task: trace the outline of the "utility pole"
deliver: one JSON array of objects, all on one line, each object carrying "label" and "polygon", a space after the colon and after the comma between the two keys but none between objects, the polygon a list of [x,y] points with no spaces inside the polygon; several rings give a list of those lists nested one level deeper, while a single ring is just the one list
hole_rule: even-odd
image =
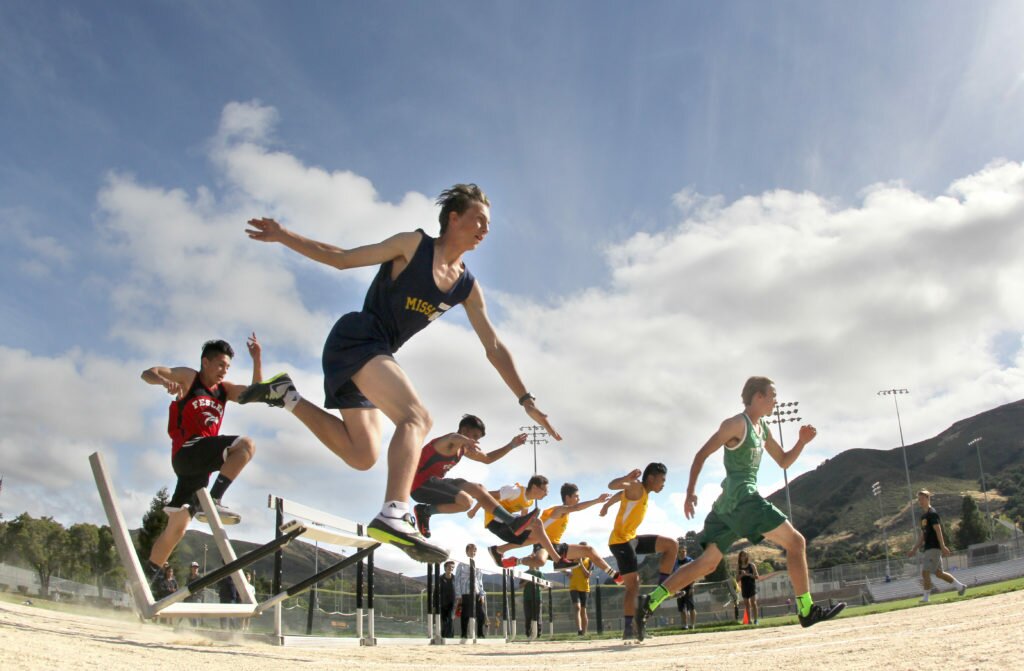
[{"label": "utility pole", "polygon": [[[521,426],[519,430],[528,434],[527,442],[531,444],[533,448],[533,475],[538,474],[537,451],[538,444],[545,444],[549,442],[547,439],[548,435],[544,428],[538,425]],[[539,504],[535,502],[535,508],[539,508]]]},{"label": "utility pole", "polygon": [[987,489],[985,481],[985,477],[982,465],[980,449],[980,442],[984,439],[981,437],[976,437],[968,442],[968,447],[975,446],[977,451],[979,467],[979,472],[985,501],[986,515],[989,519],[990,531],[990,539],[994,541],[994,522],[990,512],[989,501],[987,494]]},{"label": "utility pole", "polygon": [[[794,402],[776,402],[773,414],[768,421],[777,425],[778,430],[780,447],[784,448],[782,424],[786,422],[796,422],[801,420],[802,418],[798,416],[793,417],[799,412],[797,408],[799,401]],[[790,523],[794,525],[788,478],[788,470],[784,468],[784,478],[786,498]]]},{"label": "utility pole", "polygon": [[872,494],[878,499],[880,512],[880,526],[882,530],[884,539],[886,558],[886,581],[888,582],[891,576],[890,568],[889,547],[887,536],[887,531],[884,522],[884,512],[882,507],[881,490],[881,483],[879,481],[872,484]]},{"label": "utility pole", "polygon": [[909,513],[911,522],[912,534],[912,539],[916,538],[918,532],[914,509],[916,498],[914,495],[909,474],[909,468],[906,448],[903,435],[900,415],[898,405],[897,396],[911,393],[906,389],[889,389],[876,392],[880,396],[893,396],[895,406],[904,463],[908,490]]}]

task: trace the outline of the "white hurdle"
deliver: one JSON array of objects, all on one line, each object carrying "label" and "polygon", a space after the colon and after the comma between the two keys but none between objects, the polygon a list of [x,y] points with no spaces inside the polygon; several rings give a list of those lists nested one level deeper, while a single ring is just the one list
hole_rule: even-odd
[{"label": "white hurdle", "polygon": [[[113,535],[118,554],[127,573],[129,585],[139,616],[146,620],[161,617],[251,617],[258,614],[254,594],[242,574],[243,568],[274,551],[302,533],[304,529],[297,530],[247,554],[241,558],[236,558],[207,490],[201,489],[197,492],[200,504],[208,518],[225,565],[187,584],[172,594],[157,602],[153,597],[148,580],[142,569],[101,454],[96,452],[89,457],[100,498]],[[233,604],[184,603],[184,599],[230,575],[233,577],[244,603]]]},{"label": "white hurdle", "polygon": [[[281,536],[290,533],[296,528],[304,529],[302,538],[332,545],[359,549],[354,554],[287,589],[282,590],[281,583],[283,575],[283,552],[278,551],[275,557],[273,589],[276,595],[256,609],[260,613],[274,606],[275,642],[280,645],[310,644],[327,645],[350,643],[369,646],[377,645],[374,629],[373,582],[374,551],[380,544],[364,535],[361,524],[272,495],[268,497],[268,507],[275,510],[277,535]],[[356,639],[302,636],[286,636],[283,632],[281,606],[284,599],[314,587],[318,583],[352,564],[357,566],[356,595]],[[363,608],[363,586],[364,568],[366,572],[366,584],[367,608]],[[285,521],[289,517],[300,518],[303,522],[297,520]],[[364,615],[367,625],[364,633]],[[313,604],[312,597],[309,604],[312,610]]]}]

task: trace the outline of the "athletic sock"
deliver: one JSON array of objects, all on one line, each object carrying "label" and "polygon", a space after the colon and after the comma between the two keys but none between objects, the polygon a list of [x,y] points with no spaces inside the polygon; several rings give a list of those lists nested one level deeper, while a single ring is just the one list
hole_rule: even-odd
[{"label": "athletic sock", "polygon": [[924,590],[923,592],[922,601],[924,602],[928,602],[930,597],[930,590]]},{"label": "athletic sock", "polygon": [[659,573],[659,584],[662,584],[666,582],[666,580],[670,577],[670,573]]},{"label": "athletic sock", "polygon": [[402,501],[385,501],[380,513],[382,517],[390,519],[398,520],[404,517],[409,511],[409,506],[408,502]]},{"label": "athletic sock", "polygon": [[499,504],[494,509],[492,513],[493,517],[501,523],[508,525],[512,525],[517,518]]},{"label": "athletic sock", "polygon": [[302,398],[300,394],[296,390],[292,389],[285,393],[283,398],[284,408],[290,412],[294,412],[295,407]]},{"label": "athletic sock", "polygon": [[649,596],[650,600],[650,608],[651,612],[657,609],[660,604],[671,596],[671,593],[667,590],[663,584],[659,584],[651,593]]},{"label": "athletic sock", "polygon": [[634,616],[630,616],[626,615],[628,616],[624,616],[624,631],[628,632],[632,632]]},{"label": "athletic sock", "polygon": [[805,617],[809,614],[813,605],[813,600],[810,593],[805,593],[796,597],[799,614]]},{"label": "athletic sock", "polygon": [[214,484],[209,493],[212,499],[219,501],[222,497],[229,486],[232,484],[233,480],[227,477],[222,474],[218,474]]}]

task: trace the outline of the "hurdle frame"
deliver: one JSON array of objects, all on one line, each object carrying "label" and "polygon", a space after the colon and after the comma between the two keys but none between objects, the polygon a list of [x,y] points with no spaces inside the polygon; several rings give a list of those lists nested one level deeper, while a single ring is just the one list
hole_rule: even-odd
[{"label": "hurdle frame", "polygon": [[[303,538],[342,547],[357,548],[355,553],[288,588],[282,588],[283,568],[283,550],[276,553],[273,587],[275,596],[257,607],[257,615],[274,607],[274,631],[271,639],[278,645],[316,644],[320,645],[353,644],[372,646],[377,644],[374,634],[373,591],[373,565],[374,551],[380,546],[379,542],[365,536],[363,525],[274,495],[268,495],[268,507],[275,510],[275,533],[279,536],[286,534],[296,525],[304,528]],[[316,584],[353,564],[357,566],[356,619],[356,638],[284,635],[281,603],[287,598],[314,588]],[[363,608],[364,561],[367,575],[366,585],[367,609]],[[287,517],[301,518],[304,524],[295,520],[284,522]],[[368,627],[364,630],[364,616]],[[310,601],[310,618],[313,605]]]}]

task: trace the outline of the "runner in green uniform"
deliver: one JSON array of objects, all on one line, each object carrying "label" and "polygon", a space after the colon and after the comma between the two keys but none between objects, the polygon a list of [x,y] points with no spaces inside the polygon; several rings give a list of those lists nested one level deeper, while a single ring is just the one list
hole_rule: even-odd
[{"label": "runner in green uniform", "polygon": [[814,604],[809,591],[805,539],[779,510],[757,492],[757,474],[763,451],[767,451],[781,468],[789,468],[816,434],[816,429],[809,425],[801,426],[797,443],[788,451],[783,450],[772,437],[764,418],[772,413],[777,399],[773,381],[764,377],[750,377],[742,390],[744,412],[722,422],[721,426],[696,454],[691,468],[684,509],[687,518],[693,518],[697,504],[696,485],[703,464],[715,451],[724,446],[726,477],[722,484],[723,492],[713,505],[700,537],[704,552],[698,559],[679,568],[650,593],[640,598],[638,638],[643,639],[646,620],[661,603],[683,587],[714,571],[733,543],[740,538],[746,538],[756,545],[766,538],[786,550],[789,576],[797,596],[799,622],[805,627],[833,617],[845,608],[845,603],[838,603],[825,608]]}]

